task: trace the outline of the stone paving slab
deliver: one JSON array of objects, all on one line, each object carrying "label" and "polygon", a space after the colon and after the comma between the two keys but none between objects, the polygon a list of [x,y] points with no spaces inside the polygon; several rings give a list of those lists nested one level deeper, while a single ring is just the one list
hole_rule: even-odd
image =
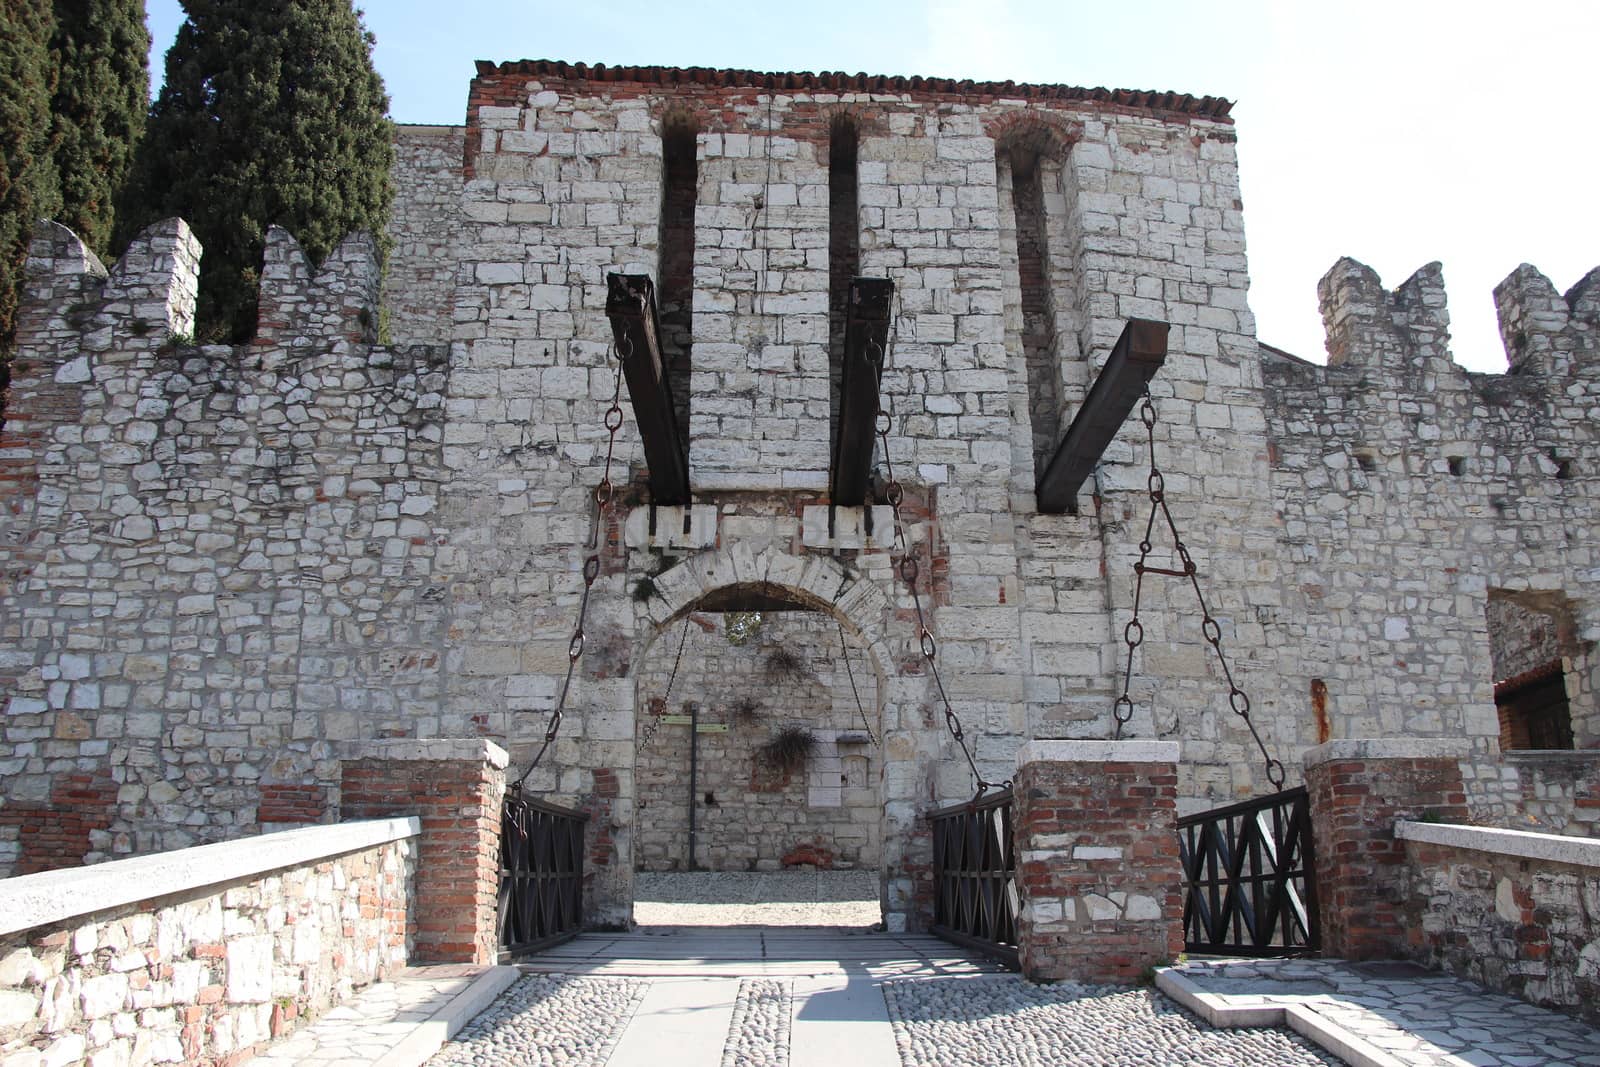
[{"label": "stone paving slab", "polygon": [[272,1064],[310,1064],[320,1067],[410,1067],[423,1062],[457,1031],[486,1008],[518,976],[514,968],[459,965],[409,967],[393,980],[374,984],[256,1057],[253,1062]]},{"label": "stone paving slab", "polygon": [[1548,1064],[1600,1067],[1600,1032],[1566,1015],[1538,1007],[1454,977],[1401,963],[1353,964],[1338,960],[1195,960],[1157,973],[1157,987],[1218,1026],[1289,1025],[1359,1067],[1529,1067]]},{"label": "stone paving slab", "polygon": [[518,963],[524,970],[602,976],[796,977],[863,972],[879,977],[897,977],[997,973],[1003,968],[933,937],[832,928],[692,927],[657,927],[626,933],[588,933]]}]

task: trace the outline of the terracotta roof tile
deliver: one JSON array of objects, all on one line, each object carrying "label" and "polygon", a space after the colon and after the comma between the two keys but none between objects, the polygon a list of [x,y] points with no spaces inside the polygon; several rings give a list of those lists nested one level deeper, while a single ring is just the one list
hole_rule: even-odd
[{"label": "terracotta roof tile", "polygon": [[1564,661],[1559,658],[1540,666],[1525,671],[1494,683],[1494,694],[1497,698],[1535,682],[1543,681],[1549,678],[1560,676],[1564,670]]},{"label": "terracotta roof tile", "polygon": [[1078,87],[1065,85],[975,81],[944,78],[849,74],[842,72],[763,72],[736,69],[686,68],[655,66],[614,66],[546,60],[524,60],[501,63],[480,60],[477,64],[478,76],[520,76],[596,82],[611,82],[803,91],[936,94],[1098,103],[1176,113],[1228,121],[1232,103],[1224,98],[1154,91]]}]

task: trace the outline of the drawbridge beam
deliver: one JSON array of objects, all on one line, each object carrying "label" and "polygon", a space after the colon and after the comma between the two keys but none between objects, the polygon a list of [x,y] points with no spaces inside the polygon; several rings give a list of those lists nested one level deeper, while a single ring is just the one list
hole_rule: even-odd
[{"label": "drawbridge beam", "polygon": [[676,411],[666,375],[659,340],[660,331],[653,283],[647,275],[607,274],[606,313],[611,322],[645,456],[652,504],[667,506],[690,504],[690,488],[686,448],[678,430]]},{"label": "drawbridge beam", "polygon": [[874,434],[879,405],[879,387],[886,349],[894,284],[888,279],[857,277],[851,279],[848,293],[837,438],[832,459],[830,502],[836,506],[859,506],[865,503],[874,448]]},{"label": "drawbridge beam", "polygon": [[1078,491],[1143,395],[1147,384],[1163,364],[1167,354],[1169,324],[1150,320],[1130,319],[1052,458],[1036,482],[1037,510],[1049,514],[1076,514]]}]

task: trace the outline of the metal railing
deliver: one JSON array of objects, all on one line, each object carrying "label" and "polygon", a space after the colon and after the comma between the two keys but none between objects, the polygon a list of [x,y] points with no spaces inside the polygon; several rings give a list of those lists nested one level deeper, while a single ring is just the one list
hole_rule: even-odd
[{"label": "metal railing", "polygon": [[1015,969],[1019,967],[1017,925],[1018,901],[1012,822],[1012,790],[1008,788],[983,795],[972,801],[931,812],[935,885],[934,934],[987,955]]},{"label": "metal railing", "polygon": [[1320,949],[1315,877],[1315,858],[1308,795],[1302,787],[1179,819],[1178,832],[1185,885],[1184,925],[1185,949],[1190,952],[1267,957],[1307,955]]},{"label": "metal railing", "polygon": [[576,935],[582,927],[584,832],[589,814],[521,796],[507,795],[502,814],[501,872],[498,902],[498,943],[503,958],[536,952]]}]

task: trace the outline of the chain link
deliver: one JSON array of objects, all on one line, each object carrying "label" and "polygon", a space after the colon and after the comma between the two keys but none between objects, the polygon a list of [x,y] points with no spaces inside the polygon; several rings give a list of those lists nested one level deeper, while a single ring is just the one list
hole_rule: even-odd
[{"label": "chain link", "polygon": [[[960,748],[976,782],[978,797],[992,788],[1009,788],[1011,781],[993,782],[983,777],[967,742],[962,724],[951,704],[938,669],[936,640],[927,624],[917,585],[920,575],[920,564],[908,543],[902,511],[905,490],[895,476],[889,444],[889,432],[893,425],[892,402],[880,389],[880,401],[875,423],[886,470],[885,498],[892,508],[894,519],[894,535],[891,556],[899,555],[898,571],[907,588],[915,609],[918,645],[935,683],[942,706],[947,730]],[[882,349],[869,339],[866,359],[887,368],[887,360]]]},{"label": "chain link", "polygon": [[835,621],[839,636],[842,656],[850,686],[862,725],[873,747],[879,747],[879,742],[864,707],[854,676],[849,653],[847,638],[838,613],[838,601],[853,579],[853,575],[846,574],[833,598],[833,605],[835,609]]},{"label": "chain link", "polygon": [[616,489],[611,477],[617,439],[624,420],[620,399],[623,380],[623,364],[631,353],[619,353],[614,346],[611,351],[617,362],[613,397],[603,416],[602,422],[608,433],[606,456],[602,478],[590,495],[592,505],[590,534],[586,545],[588,554],[582,566],[583,587],[574,630],[569,640],[567,668],[557,699],[547,723],[542,744],[522,774],[510,788],[518,794],[525,781],[557,739],[563,721],[565,708],[579,661],[583,654],[586,642],[585,622],[592,589],[601,571],[600,555],[615,499]]},{"label": "chain link", "polygon": [[662,724],[663,719],[670,711],[670,697],[681,662],[691,619],[687,613],[684,618],[684,624],[665,694],[662,698],[662,713],[658,715],[651,715],[637,744],[637,750],[643,750],[648,745]]},{"label": "chain link", "polygon": [[[1147,387],[1140,410],[1140,419],[1146,429],[1150,460],[1147,490],[1151,507],[1144,534],[1139,544],[1140,554],[1134,568],[1136,574],[1132,616],[1124,628],[1123,639],[1127,649],[1122,694],[1114,701],[1115,738],[1120,740],[1125,726],[1132,718],[1134,707],[1130,694],[1134,654],[1143,642],[1144,632],[1139,616],[1145,574],[1149,573],[1188,579],[1194,590],[1202,615],[1202,635],[1213,648],[1228,686],[1230,707],[1245,723],[1264,761],[1269,782],[1280,791],[1286,779],[1283,763],[1271,756],[1250,714],[1250,699],[1235,680],[1221,644],[1221,626],[1211,613],[1198,579],[1198,568],[1180,536],[1165,498],[1164,476],[1157,466],[1154,435],[1157,411]],[[1179,568],[1156,567],[1149,563],[1158,512],[1163,518],[1172,538],[1174,552],[1181,564]]]}]

